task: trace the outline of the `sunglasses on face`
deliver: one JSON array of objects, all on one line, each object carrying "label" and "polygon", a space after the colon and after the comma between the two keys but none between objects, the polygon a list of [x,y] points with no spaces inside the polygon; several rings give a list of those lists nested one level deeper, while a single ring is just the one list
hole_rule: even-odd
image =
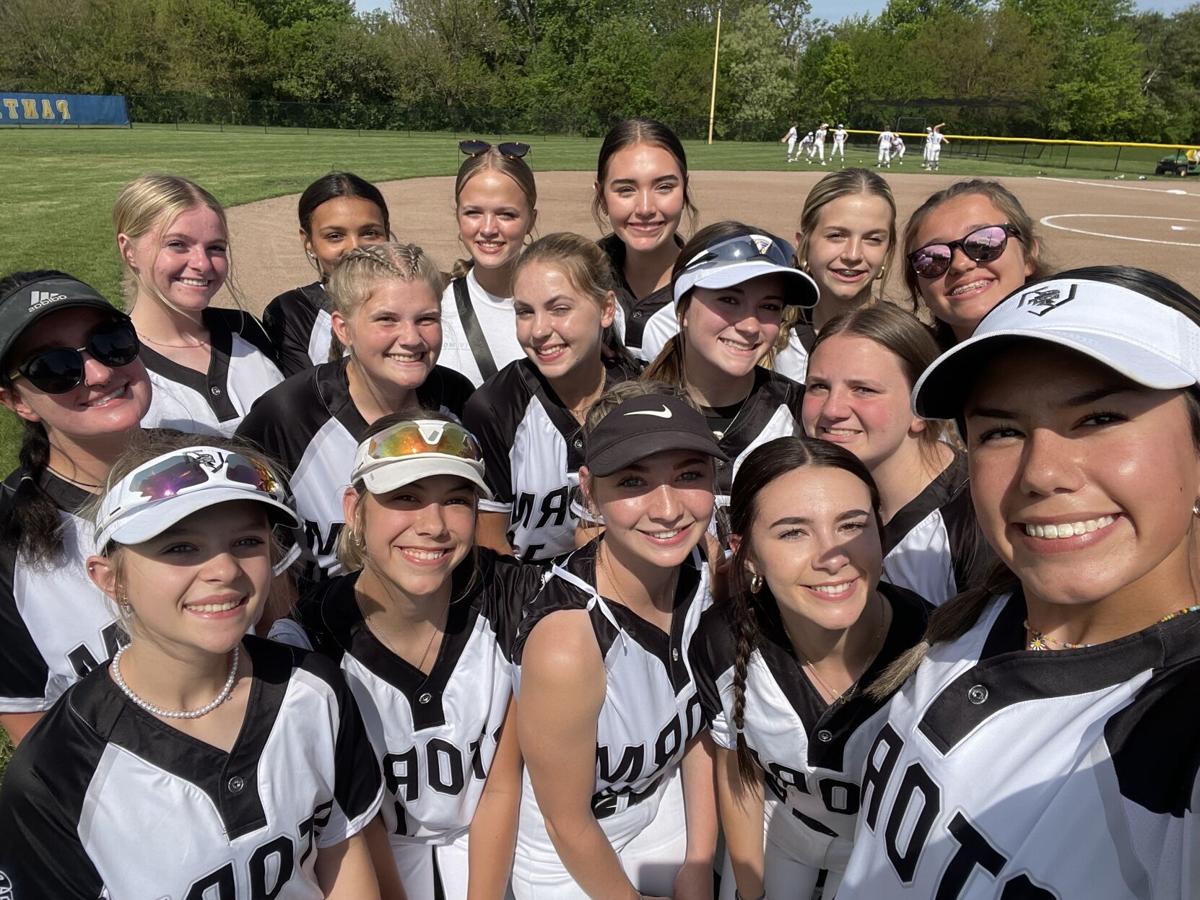
[{"label": "sunglasses on face", "polygon": [[398,424],[372,437],[367,452],[371,458],[379,460],[399,458],[420,454],[437,453],[476,462],[483,461],[481,449],[475,437],[463,427],[455,423],[426,420],[418,420]]},{"label": "sunglasses on face", "polygon": [[951,264],[955,249],[960,250],[966,257],[975,262],[988,262],[999,258],[1005,251],[1009,236],[1019,237],[1018,229],[1008,224],[979,227],[957,241],[930,243],[908,254],[908,261],[915,274],[922,278],[931,279],[939,277],[947,271]]},{"label": "sunglasses on face", "polygon": [[108,368],[118,368],[130,364],[139,356],[140,343],[132,323],[125,318],[99,325],[88,337],[85,346],[78,348],[53,348],[41,351],[29,357],[10,374],[10,379],[24,378],[40,391],[49,394],[63,394],[83,383],[85,372],[84,352]]},{"label": "sunglasses on face", "polygon": [[792,261],[790,249],[768,235],[755,234],[733,237],[710,246],[690,260],[681,271],[688,272],[715,266],[722,263],[729,263],[754,259],[762,259],[781,266],[792,267]]},{"label": "sunglasses on face", "polygon": [[[525,157],[530,151],[530,145],[520,142],[503,142],[495,146],[499,153],[505,157],[519,159]],[[475,157],[485,153],[493,147],[491,143],[481,140],[476,139],[459,141],[459,148],[461,152],[470,157]]]}]

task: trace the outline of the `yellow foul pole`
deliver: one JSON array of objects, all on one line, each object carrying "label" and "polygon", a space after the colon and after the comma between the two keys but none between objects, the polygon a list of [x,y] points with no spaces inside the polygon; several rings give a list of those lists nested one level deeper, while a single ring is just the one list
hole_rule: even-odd
[{"label": "yellow foul pole", "polygon": [[707,142],[710,146],[713,142],[713,127],[715,112],[715,102],[717,87],[717,77],[721,20],[721,10],[718,6],[718,11],[716,29],[716,36],[714,44],[714,57],[708,133],[708,138]]}]

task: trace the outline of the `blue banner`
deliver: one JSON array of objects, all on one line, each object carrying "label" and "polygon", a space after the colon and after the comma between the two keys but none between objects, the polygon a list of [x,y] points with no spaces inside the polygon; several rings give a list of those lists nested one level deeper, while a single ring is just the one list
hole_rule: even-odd
[{"label": "blue banner", "polygon": [[125,99],[123,95],[86,95],[47,93],[0,92],[0,126],[51,125],[65,126],[98,125],[129,126],[129,119]]}]

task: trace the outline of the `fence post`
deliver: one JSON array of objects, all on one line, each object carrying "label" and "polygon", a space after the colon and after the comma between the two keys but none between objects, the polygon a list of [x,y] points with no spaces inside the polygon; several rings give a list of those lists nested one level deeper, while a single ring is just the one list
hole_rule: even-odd
[{"label": "fence post", "polygon": [[1068,169],[1069,165],[1069,158],[1072,144],[1068,143],[1066,146],[1066,150],[1064,158],[1063,167]]},{"label": "fence post", "polygon": [[1122,145],[1118,145],[1114,165],[1114,171],[1118,170],[1121,153],[1122,149],[1123,149]]},{"label": "fence post", "polygon": [[1022,147],[1021,164],[1024,164],[1026,161],[1026,157],[1028,146],[1029,146],[1027,142],[1022,143]]}]

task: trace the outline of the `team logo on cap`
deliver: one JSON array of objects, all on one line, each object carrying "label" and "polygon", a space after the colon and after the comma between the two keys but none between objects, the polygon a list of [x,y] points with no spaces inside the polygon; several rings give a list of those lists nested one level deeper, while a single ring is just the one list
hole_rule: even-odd
[{"label": "team logo on cap", "polygon": [[28,310],[32,312],[46,305],[68,299],[67,295],[60,293],[45,291],[35,291],[31,292],[30,302]]},{"label": "team logo on cap", "polygon": [[767,255],[775,243],[769,238],[762,235],[750,235],[750,238],[761,256]]},{"label": "team logo on cap", "polygon": [[1068,292],[1064,295],[1061,289],[1056,287],[1048,287],[1036,288],[1022,294],[1018,302],[1018,308],[1026,309],[1030,313],[1040,317],[1068,302],[1075,298],[1078,284],[1072,283]]},{"label": "team logo on cap", "polygon": [[0,900],[15,900],[15,896],[11,879],[2,871],[0,871]]}]

